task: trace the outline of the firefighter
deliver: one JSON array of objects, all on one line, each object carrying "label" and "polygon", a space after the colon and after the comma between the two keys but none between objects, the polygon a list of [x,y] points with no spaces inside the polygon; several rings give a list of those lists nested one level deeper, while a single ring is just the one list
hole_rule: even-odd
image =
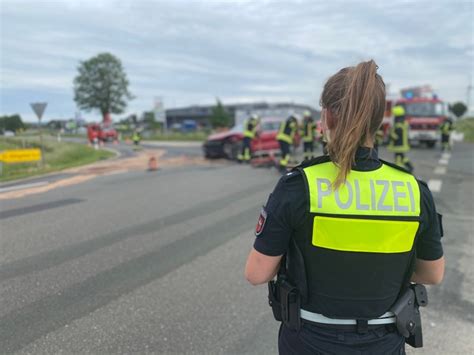
[{"label": "firefighter", "polygon": [[394,119],[394,124],[390,132],[390,139],[389,143],[388,150],[395,154],[395,163],[399,166],[404,168],[410,172],[413,172],[414,168],[409,159],[405,154],[409,152],[410,148],[408,138],[408,134],[409,126],[405,119],[405,111],[403,106],[398,105],[393,107],[392,112]]},{"label": "firefighter", "polygon": [[257,133],[257,130],[259,122],[259,117],[256,115],[251,115],[248,119],[244,121],[243,125],[244,129],[243,134],[244,135],[241,154],[238,155],[238,162],[249,162],[251,158],[251,142],[255,137]]},{"label": "firefighter", "polygon": [[446,118],[443,123],[440,127],[441,133],[441,142],[442,146],[441,148],[443,152],[451,150],[450,139],[451,132],[453,131],[453,122],[451,118],[447,117]]},{"label": "firefighter", "polygon": [[[373,60],[343,69],[328,79],[321,96],[323,128],[329,154],[304,163],[281,178],[261,212],[256,226],[254,244],[246,262],[245,275],[248,281],[254,285],[266,283],[277,276],[277,281],[269,282],[269,300],[275,318],[281,322],[278,345],[280,354],[405,354],[405,342],[408,326],[412,332],[421,325],[404,317],[419,318],[418,299],[413,300],[412,286],[423,292],[423,285],[411,286],[409,281],[420,284],[436,284],[442,281],[444,268],[441,219],[438,215],[428,186],[403,169],[393,164],[382,161],[373,147],[375,133],[382,120],[385,100],[385,86]],[[403,305],[404,314],[396,306]]]},{"label": "firefighter", "polygon": [[293,144],[298,125],[296,116],[292,113],[285,121],[281,122],[278,133],[276,138],[280,146],[281,156],[280,160],[279,165],[281,171],[286,171],[290,158],[290,148]]},{"label": "firefighter", "polygon": [[135,130],[132,136],[132,140],[134,144],[134,145],[138,146],[140,143],[141,139],[141,135],[139,131],[137,130]]},{"label": "firefighter", "polygon": [[301,135],[303,143],[303,156],[304,160],[311,160],[314,156],[314,147],[316,136],[316,125],[311,115],[310,111],[305,111],[303,115],[303,126],[301,131]]}]

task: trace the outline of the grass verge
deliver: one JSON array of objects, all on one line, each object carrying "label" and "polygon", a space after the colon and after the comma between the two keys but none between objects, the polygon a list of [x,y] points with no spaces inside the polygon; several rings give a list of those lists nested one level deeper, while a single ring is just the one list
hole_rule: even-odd
[{"label": "grass verge", "polygon": [[455,127],[456,131],[464,133],[464,141],[473,143],[474,141],[474,117],[469,117],[457,121],[455,125]]},{"label": "grass verge", "polygon": [[[43,152],[45,164],[43,166],[38,162],[11,164],[3,164],[3,172],[0,178],[0,182],[8,181],[63,170],[69,168],[87,164],[106,159],[115,155],[112,152],[104,150],[97,150],[82,144],[64,142],[60,143],[50,140],[45,140]],[[36,138],[17,137],[7,138],[2,137],[0,140],[0,151],[11,149],[34,148],[39,148],[39,140]]]}]

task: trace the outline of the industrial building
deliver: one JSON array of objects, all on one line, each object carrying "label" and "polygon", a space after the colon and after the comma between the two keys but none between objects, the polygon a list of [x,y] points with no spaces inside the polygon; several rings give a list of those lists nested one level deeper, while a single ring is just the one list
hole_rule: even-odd
[{"label": "industrial building", "polygon": [[[297,114],[302,116],[303,112],[307,110],[310,111],[315,119],[319,119],[320,115],[320,111],[315,110],[314,108],[308,105],[289,103],[270,103],[262,102],[260,103],[247,103],[223,105],[225,109],[231,117],[233,124],[238,124],[251,114],[257,114],[262,117],[269,117],[285,119],[292,113]],[[209,127],[210,123],[209,119],[212,114],[213,105],[208,105],[204,106],[192,106],[181,108],[175,108],[166,110],[166,118],[168,127],[175,125],[183,124],[184,121],[191,120],[195,121],[200,127]]]}]

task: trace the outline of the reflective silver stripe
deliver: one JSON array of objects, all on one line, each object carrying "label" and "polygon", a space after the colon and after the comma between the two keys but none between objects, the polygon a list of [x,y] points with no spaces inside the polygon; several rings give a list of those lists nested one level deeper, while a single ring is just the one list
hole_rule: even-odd
[{"label": "reflective silver stripe", "polygon": [[[301,308],[301,318],[310,321],[317,323],[325,324],[342,325],[356,325],[358,322],[354,319],[336,319],[325,317],[324,315],[307,311]],[[395,315],[391,312],[387,312],[378,318],[369,320],[368,321],[368,325],[375,325],[388,324],[395,323]]]}]

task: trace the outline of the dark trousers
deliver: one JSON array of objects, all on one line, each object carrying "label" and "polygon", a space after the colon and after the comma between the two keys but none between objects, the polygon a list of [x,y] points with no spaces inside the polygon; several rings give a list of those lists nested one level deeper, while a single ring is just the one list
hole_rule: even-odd
[{"label": "dark trousers", "polygon": [[442,149],[443,151],[448,150],[450,150],[450,135],[448,134],[443,134],[441,135]]},{"label": "dark trousers", "polygon": [[303,323],[300,331],[294,331],[290,330],[282,324],[280,329],[278,345],[279,349],[279,354],[284,355],[290,354],[299,355],[311,354],[316,355],[342,354],[346,355],[355,354],[362,355],[377,354],[395,354],[400,355],[405,354],[405,338],[398,333],[394,325],[382,326],[375,329],[369,329],[367,333],[361,334],[351,331],[334,329],[322,327],[307,323]]},{"label": "dark trousers", "polygon": [[242,149],[241,153],[238,158],[240,159],[238,160],[249,161],[251,157],[250,149],[252,139],[248,137],[244,137],[243,140],[242,145]]},{"label": "dark trousers", "polygon": [[279,140],[278,142],[279,142],[281,153],[280,166],[284,168],[287,166],[290,158],[290,146],[287,142]]},{"label": "dark trousers", "polygon": [[303,142],[303,156],[305,160],[308,160],[313,158],[315,156],[313,155],[314,149],[314,142],[312,141],[310,142]]}]

